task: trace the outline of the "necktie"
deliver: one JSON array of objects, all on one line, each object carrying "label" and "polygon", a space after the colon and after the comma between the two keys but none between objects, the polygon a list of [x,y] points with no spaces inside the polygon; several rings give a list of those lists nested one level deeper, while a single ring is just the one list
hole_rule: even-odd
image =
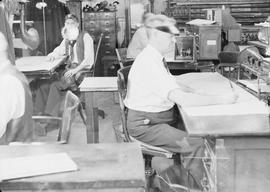
[{"label": "necktie", "polygon": [[70,47],[69,58],[70,58],[70,62],[72,63],[74,58],[74,46],[76,42],[77,41],[70,41],[69,43]]},{"label": "necktie", "polygon": [[169,69],[166,61],[165,58],[162,59],[165,69],[169,72]]}]

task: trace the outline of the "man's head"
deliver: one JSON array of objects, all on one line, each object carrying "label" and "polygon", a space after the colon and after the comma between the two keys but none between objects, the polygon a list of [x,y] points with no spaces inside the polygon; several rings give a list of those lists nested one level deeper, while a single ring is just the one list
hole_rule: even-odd
[{"label": "man's head", "polygon": [[66,14],[65,21],[65,25],[62,30],[61,32],[64,39],[67,39],[71,41],[76,40],[79,34],[79,22],[78,18],[74,15],[72,14],[68,14],[67,16]]},{"label": "man's head", "polygon": [[179,34],[179,30],[175,27],[176,22],[175,20],[164,15],[153,15],[146,19],[145,24],[145,25],[148,29],[149,37],[149,43],[157,49],[163,54],[167,53],[169,49],[171,49],[173,43],[174,45],[175,41],[175,35]]},{"label": "man's head", "polygon": [[73,27],[71,26],[78,27],[79,27],[79,20],[76,16],[72,14],[69,14],[65,16],[65,26],[68,26],[66,27],[70,26]]}]

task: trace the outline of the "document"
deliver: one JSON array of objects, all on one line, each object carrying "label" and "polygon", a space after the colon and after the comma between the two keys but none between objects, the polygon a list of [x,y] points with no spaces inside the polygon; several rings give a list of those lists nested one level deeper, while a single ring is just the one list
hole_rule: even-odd
[{"label": "document", "polygon": [[192,20],[186,23],[186,24],[193,25],[210,25],[216,23],[216,21],[209,20],[203,19],[196,19]]},{"label": "document", "polygon": [[68,155],[67,153],[52,153],[50,154],[36,155],[32,156],[28,156],[12,158],[1,159],[0,162],[0,181],[20,178],[36,176],[48,174],[65,172],[78,170],[77,166],[74,162]]},{"label": "document", "polygon": [[56,59],[53,61],[48,61],[46,57],[47,56],[32,56],[28,57],[23,57],[16,60],[16,66],[21,72],[25,72],[42,71],[49,71],[53,70],[59,66],[61,64],[65,57],[61,57]]}]

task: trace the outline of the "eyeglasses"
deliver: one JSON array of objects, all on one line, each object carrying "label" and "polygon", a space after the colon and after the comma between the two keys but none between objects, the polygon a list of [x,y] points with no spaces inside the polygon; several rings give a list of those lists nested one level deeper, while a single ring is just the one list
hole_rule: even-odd
[{"label": "eyeglasses", "polygon": [[158,26],[160,27],[155,27],[155,29],[156,29],[163,32],[167,33],[172,34],[171,31],[168,26]]}]

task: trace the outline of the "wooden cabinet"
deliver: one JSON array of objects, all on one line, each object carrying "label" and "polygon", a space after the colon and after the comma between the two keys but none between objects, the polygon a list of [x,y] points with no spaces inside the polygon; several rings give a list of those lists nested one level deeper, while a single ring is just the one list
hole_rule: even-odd
[{"label": "wooden cabinet", "polygon": [[101,33],[103,33],[104,34],[100,49],[101,53],[102,56],[111,55],[115,55],[116,41],[117,34],[116,25],[116,12],[93,12],[87,13],[89,12],[84,12],[83,15],[83,30],[88,31],[94,40],[95,43],[97,43]]},{"label": "wooden cabinet", "polygon": [[101,33],[103,33],[103,38],[100,46],[99,59],[100,63],[97,63],[98,72],[99,76],[107,76],[108,70],[113,63],[109,62],[100,62],[103,61],[106,57],[112,58],[116,58],[115,47],[116,49],[117,37],[117,36],[116,13],[117,12],[84,12],[83,15],[82,23],[83,29],[84,30],[90,33],[90,34],[94,40],[95,45],[96,45],[99,39]]}]

